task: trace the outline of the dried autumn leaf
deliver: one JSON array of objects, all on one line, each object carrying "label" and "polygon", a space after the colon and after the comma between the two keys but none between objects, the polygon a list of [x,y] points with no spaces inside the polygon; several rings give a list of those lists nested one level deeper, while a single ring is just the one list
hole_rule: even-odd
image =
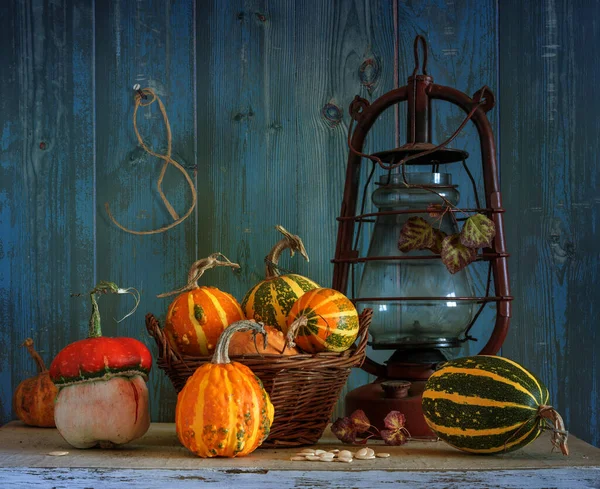
[{"label": "dried autumn leaf", "polygon": [[493,238],[495,237],[496,231],[494,222],[482,214],[475,214],[467,219],[460,234],[460,240],[463,245],[472,248],[483,248],[491,246]]},{"label": "dried autumn leaf", "polygon": [[366,415],[363,410],[356,410],[350,415],[350,419],[355,429],[356,433],[363,433],[369,430],[371,426],[370,421]]},{"label": "dried autumn leaf", "polygon": [[398,411],[390,411],[384,419],[384,423],[385,427],[391,430],[399,430],[404,428],[405,422],[405,415]]},{"label": "dried autumn leaf", "polygon": [[384,426],[389,429],[379,431],[382,438],[387,445],[401,445],[407,442],[409,434],[405,427],[405,417],[400,411],[390,411],[384,420]]},{"label": "dried autumn leaf", "polygon": [[461,270],[476,259],[477,254],[475,249],[467,247],[461,243],[459,234],[454,234],[444,238],[442,242],[441,258],[448,271],[453,274]]},{"label": "dried autumn leaf", "polygon": [[339,418],[332,424],[331,429],[332,433],[342,442],[351,444],[355,442],[357,434],[353,423],[351,419],[347,417]]},{"label": "dried autumn leaf", "polygon": [[433,228],[427,221],[420,217],[412,217],[406,221],[401,230],[398,245],[399,250],[406,253],[412,250],[421,250],[429,248],[434,245]]},{"label": "dried autumn leaf", "polygon": [[384,441],[386,445],[401,445],[407,442],[408,438],[404,430],[381,430],[380,432],[381,436]]},{"label": "dried autumn leaf", "polygon": [[433,229],[434,245],[428,249],[431,251],[437,254],[441,254],[443,240],[447,235],[446,233],[438,229],[434,228]]}]

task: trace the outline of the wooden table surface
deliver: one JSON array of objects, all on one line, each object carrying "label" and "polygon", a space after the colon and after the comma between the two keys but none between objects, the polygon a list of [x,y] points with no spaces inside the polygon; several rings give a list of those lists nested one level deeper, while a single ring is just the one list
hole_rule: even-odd
[{"label": "wooden table surface", "polygon": [[[259,487],[263,489],[294,487],[370,488],[382,486],[397,488],[423,487],[434,488],[558,488],[562,489],[600,488],[600,450],[574,437],[569,438],[571,456],[565,457],[557,451],[552,452],[548,434],[543,435],[531,445],[520,451],[496,456],[480,456],[463,453],[441,442],[426,442],[412,441],[402,447],[387,447],[375,442],[368,444],[378,452],[389,452],[390,458],[367,461],[354,460],[351,464],[289,461],[290,457],[299,449],[259,449],[247,457],[231,459],[200,459],[181,446],[176,436],[173,424],[162,423],[153,424],[145,436],[133,443],[114,450],[93,449],[81,450],[70,447],[55,430],[28,427],[19,422],[12,422],[0,428],[0,487],[21,488],[145,488],[196,487],[203,486],[215,488]],[[347,448],[326,432],[319,444],[320,449]],[[63,456],[48,455],[54,451],[69,451]]]}]

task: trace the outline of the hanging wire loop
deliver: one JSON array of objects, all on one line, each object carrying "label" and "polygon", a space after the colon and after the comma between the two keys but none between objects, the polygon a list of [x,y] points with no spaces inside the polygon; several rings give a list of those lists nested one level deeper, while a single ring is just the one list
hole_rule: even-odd
[{"label": "hanging wire loop", "polygon": [[414,42],[414,51],[415,67],[412,76],[415,77],[418,71],[420,63],[419,56],[419,43],[421,43],[423,50],[423,58],[422,73],[428,77],[427,67],[428,55],[428,46],[425,37],[421,35],[417,35]]}]

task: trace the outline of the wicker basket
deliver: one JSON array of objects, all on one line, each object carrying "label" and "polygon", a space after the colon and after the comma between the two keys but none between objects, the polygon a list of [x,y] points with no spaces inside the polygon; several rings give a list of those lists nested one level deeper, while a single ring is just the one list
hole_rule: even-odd
[{"label": "wicker basket", "polygon": [[[302,354],[289,356],[269,355],[247,355],[234,357],[234,360],[247,365],[261,380],[275,408],[275,415],[269,438],[260,446],[265,448],[280,447],[291,447],[315,444],[321,436],[329,421],[340,392],[349,375],[351,368],[361,366],[364,360],[372,309],[365,309],[360,316],[360,327],[358,344],[347,351],[339,353]],[[195,357],[176,354],[171,348],[158,321],[151,313],[146,318],[146,326],[149,333],[156,341],[159,351],[157,361],[158,367],[166,372],[177,392],[181,390],[188,378],[200,366],[210,361],[212,357]]]}]

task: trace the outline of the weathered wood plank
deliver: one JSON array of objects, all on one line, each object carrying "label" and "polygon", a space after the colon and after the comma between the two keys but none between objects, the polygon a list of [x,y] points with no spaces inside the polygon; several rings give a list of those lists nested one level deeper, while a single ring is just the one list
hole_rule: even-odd
[{"label": "weathered wood plank", "polygon": [[501,86],[501,143],[504,199],[507,210],[507,237],[511,260],[512,281],[516,298],[512,331],[505,345],[505,354],[521,362],[541,377],[550,390],[552,403],[563,415],[570,431],[595,445],[600,444],[597,415],[600,389],[597,319],[600,313],[600,293],[597,286],[600,261],[597,247],[600,229],[597,148],[598,120],[594,112],[599,108],[593,97],[599,72],[598,53],[588,48],[597,41],[600,34],[596,19],[600,12],[597,2],[548,0],[543,2],[499,2]]},{"label": "weathered wood plank", "polygon": [[[558,450],[551,451],[550,433],[545,433],[524,449],[499,456],[480,457],[457,450],[444,443],[413,440],[402,446],[387,446],[381,441],[370,440],[368,445],[378,452],[388,452],[390,457],[367,461],[355,460],[350,464],[335,463],[331,464],[291,461],[290,457],[297,452],[299,448],[258,449],[247,456],[234,458],[217,457],[208,459],[201,459],[182,446],[177,437],[174,423],[154,423],[143,437],[119,448],[82,450],[73,448],[55,430],[28,427],[19,422],[13,422],[0,429],[0,468],[65,468],[128,469],[132,467],[139,469],[168,469],[184,471],[199,469],[210,471],[248,471],[297,470],[356,473],[366,470],[405,471],[467,471],[472,470],[485,471],[535,469],[553,469],[579,467],[600,467],[600,450],[574,437],[569,440],[570,456],[565,458]],[[358,447],[344,445],[327,430],[314,448],[328,449],[348,449],[356,452]],[[47,453],[57,451],[68,452],[63,456],[51,456]]]},{"label": "weathered wood plank", "polygon": [[33,0],[26,2],[3,2],[3,17],[8,23],[3,30],[2,71],[2,111],[7,120],[2,127],[2,149],[0,153],[2,212],[1,300],[2,330],[0,368],[2,372],[0,422],[11,419],[10,402],[12,391],[21,380],[35,373],[35,365],[18,345],[30,335],[47,361],[64,346],[78,337],[85,328],[87,311],[80,302],[69,297],[70,293],[85,290],[94,277],[94,212],[90,204],[94,199],[94,115],[93,82],[94,50],[92,2],[56,1],[51,3]]},{"label": "weathered wood plank", "polygon": [[[12,420],[11,403],[13,390],[17,383],[13,384],[13,373],[11,367],[14,349],[13,330],[16,321],[13,298],[17,280],[11,275],[14,268],[13,260],[20,247],[18,240],[18,229],[15,222],[18,206],[13,184],[17,178],[17,169],[22,158],[22,129],[19,123],[19,98],[15,96],[1,96],[0,101],[0,112],[3,117],[0,131],[0,424]],[[18,41],[16,2],[5,2],[0,5],[0,15],[5,21],[4,28],[0,30],[0,45],[5,46],[0,55],[0,61],[6,69],[0,70],[0,80],[1,94],[18,93],[19,89],[18,68],[19,58],[16,47]]]},{"label": "weathered wood plank", "polygon": [[[137,236],[123,232],[108,220],[103,203],[109,202],[114,215],[122,224],[137,230],[155,229],[173,221],[156,192],[156,183],[162,161],[147,154],[138,146],[132,123],[134,83],[153,88],[165,104],[173,135],[173,157],[193,174],[196,165],[195,54],[195,31],[194,2],[190,0],[174,4],[165,0],[145,0],[140,2],[121,1],[96,3],[97,65],[96,69],[98,118],[97,145],[98,174],[97,183],[98,205],[98,267],[100,279],[109,279],[123,286],[135,286],[143,295],[137,314],[117,326],[110,318],[121,318],[131,306],[131,300],[103,297],[101,306],[104,334],[135,337],[145,342],[155,351],[156,347],[144,328],[143,315],[147,312],[164,315],[170,299],[157,299],[156,295],[183,284],[189,266],[196,257],[196,223],[193,217],[165,233],[146,236]],[[153,419],[173,420],[174,392],[165,375],[157,370],[151,374],[149,385]],[[167,145],[165,127],[157,103],[138,112],[138,125],[146,143],[164,154]],[[182,175],[175,169],[169,168],[163,184],[165,193],[180,216],[185,212],[191,200],[190,192]]]},{"label": "weathered wood plank", "polygon": [[[205,284],[214,284],[232,293],[240,300],[251,286],[264,277],[264,257],[279,237],[273,226],[279,224],[303,237],[311,260],[310,264],[283,256],[281,266],[309,276],[326,287],[331,284],[331,265],[335,244],[335,218],[339,213],[347,152],[345,114],[352,97],[358,93],[374,98],[393,87],[393,36],[391,6],[384,2],[345,2],[336,6],[321,2],[302,2],[291,7],[287,2],[240,2],[198,10],[199,45],[206,46],[198,49],[199,163],[199,173],[207,176],[199,180],[199,194],[207,196],[205,204],[199,208],[198,246],[201,257],[218,249],[242,265],[241,273],[235,275],[227,270],[218,270],[203,278]],[[381,133],[393,142],[393,115],[383,120]],[[384,126],[387,120],[392,120],[392,131]]]},{"label": "weathered wood plank", "polygon": [[[426,37],[429,47],[428,70],[435,83],[452,87],[471,95],[485,85],[496,91],[497,69],[496,2],[491,0],[465,0],[458,2],[437,1],[433,2],[399,2],[399,79],[403,85],[414,69],[413,42],[416,35],[421,34]],[[444,102],[435,102],[433,106],[433,142],[440,143],[450,136],[463,121],[465,114],[460,108]],[[473,125],[469,123],[459,136],[451,143],[451,147],[467,151],[471,155],[467,162],[478,186],[479,197],[485,206],[478,134]],[[495,318],[495,304],[488,305],[470,333],[480,341],[468,343],[452,355],[461,356],[477,353],[487,340],[493,327]],[[461,193],[460,208],[476,208],[471,182],[459,162],[441,167],[440,171],[450,172]],[[477,295],[485,295],[485,286],[487,275],[487,264],[478,262],[468,266]],[[493,129],[497,126],[497,108],[488,113]],[[399,117],[405,117],[405,105]]]},{"label": "weathered wood plank", "polygon": [[[346,2],[336,5],[320,2],[306,2],[298,5],[297,19],[295,23],[297,67],[300,74],[295,81],[297,94],[296,119],[297,138],[294,142],[298,153],[296,184],[298,228],[311,252],[311,276],[325,287],[330,287],[332,280],[332,266],[330,262],[334,255],[337,232],[336,218],[340,212],[348,157],[347,136],[350,120],[348,108],[356,94],[373,101],[384,93],[394,88],[394,11],[391,2]],[[395,146],[395,114],[392,108],[382,115],[369,136],[366,151],[373,152]],[[342,401],[346,392],[371,380],[365,372],[354,370],[339,397]],[[361,237],[360,249],[366,254],[373,225],[365,225]],[[371,169],[371,162],[363,160],[362,181]],[[361,271],[358,266],[355,274],[357,291]],[[368,194],[366,204],[366,213],[373,208]],[[343,402],[338,405],[336,412],[340,416],[343,412]],[[306,22],[309,17],[315,21]]]},{"label": "weathered wood plank", "polygon": [[[337,478],[324,471],[282,471],[272,470],[267,473],[253,472],[192,470],[183,472],[172,470],[124,470],[114,471],[98,469],[28,469],[0,469],[0,475],[7,486],[17,489],[25,489],[51,486],[57,489],[83,489],[100,485],[118,489],[158,489],[174,486],[180,488],[213,487],[217,488],[240,487],[252,489],[312,488],[321,487],[344,489],[348,487],[348,478],[342,474]],[[352,487],[369,489],[381,485],[389,485],[395,488],[427,487],[434,489],[472,489],[484,487],[490,489],[575,489],[595,487],[600,483],[600,469],[587,469],[572,469],[466,472],[395,472],[371,470],[351,473]]]},{"label": "weathered wood plank", "polygon": [[[199,158],[199,194],[206,196],[199,209],[198,226],[198,247],[200,257],[219,250],[242,266],[240,272],[234,274],[229,270],[216,270],[206,274],[201,283],[215,285],[231,293],[241,301],[247,290],[264,277],[264,257],[280,236],[273,228],[277,223],[297,234],[295,179],[291,176],[296,172],[297,146],[294,140],[295,128],[293,117],[295,109],[293,23],[295,7],[285,2],[234,1],[225,3],[215,2],[198,10],[199,39],[198,58]],[[298,260],[294,260],[294,268],[307,269]],[[281,264],[287,265],[285,257]]]}]

